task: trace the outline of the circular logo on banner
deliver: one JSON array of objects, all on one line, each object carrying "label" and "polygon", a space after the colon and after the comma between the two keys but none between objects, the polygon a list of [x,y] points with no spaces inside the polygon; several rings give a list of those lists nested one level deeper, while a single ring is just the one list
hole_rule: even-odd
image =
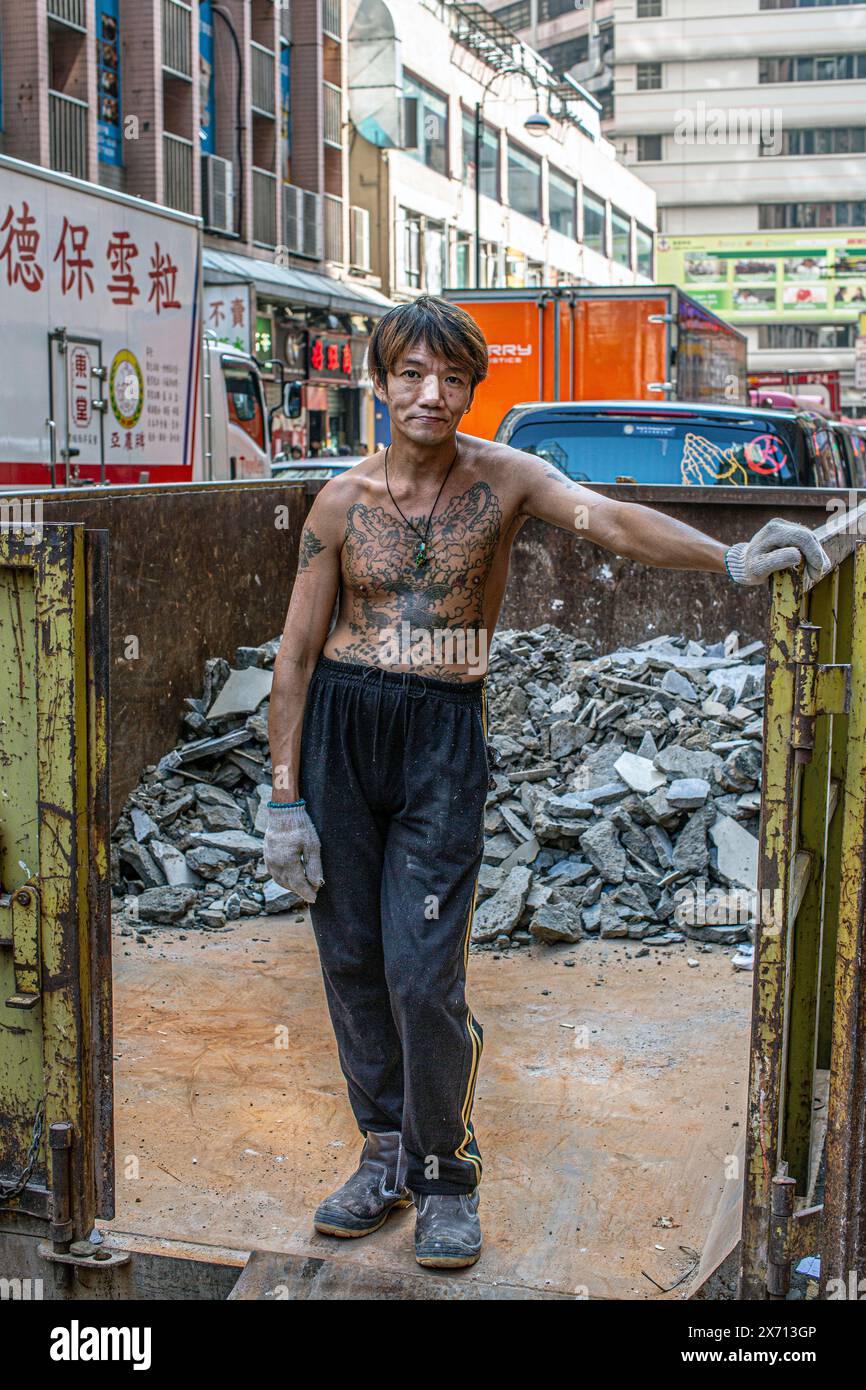
[{"label": "circular logo on banner", "polygon": [[123,349],[116,354],[112,362],[109,378],[109,393],[113,412],[121,427],[129,430],[137,423],[143,407],[144,387],[142,372],[136,357],[129,349]]}]

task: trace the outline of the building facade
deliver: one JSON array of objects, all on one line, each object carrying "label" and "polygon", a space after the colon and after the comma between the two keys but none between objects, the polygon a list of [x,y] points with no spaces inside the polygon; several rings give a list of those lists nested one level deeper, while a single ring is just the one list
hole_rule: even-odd
[{"label": "building facade", "polygon": [[[601,135],[599,103],[573,85],[564,92],[547,64],[475,4],[444,4],[428,0],[359,0],[348,42],[365,33],[380,65],[371,84],[369,65],[350,61],[349,103],[352,119],[351,200],[369,211],[372,233],[371,262],[385,292],[397,300],[449,286],[475,286],[476,231],[480,238],[480,284],[491,287],[558,284],[630,284],[651,282],[656,200],[651,189],[617,160],[612,145]],[[479,228],[476,224],[476,104],[481,107]],[[540,136],[529,132],[539,113],[551,118]]]},{"label": "building facade", "polygon": [[751,369],[757,372],[840,372],[844,405],[856,414],[866,412],[866,396],[854,389],[854,347],[866,286],[859,249],[866,239],[866,5],[860,0],[723,0],[589,0],[576,8],[573,0],[522,0],[495,9],[498,16],[526,22],[519,32],[555,63],[575,63],[566,68],[599,95],[599,83],[606,87],[606,127],[622,159],[654,188],[658,199],[659,230],[666,239],[657,263],[665,272],[678,258],[694,272],[683,286],[706,300],[748,333]]},{"label": "building facade", "polygon": [[[277,444],[355,451],[373,442],[373,399],[362,366],[372,324],[390,306],[369,266],[366,214],[350,206],[347,127],[346,0],[219,0],[4,0],[0,9],[0,63],[2,67],[1,153],[202,217],[203,228],[204,327],[264,359],[281,359],[288,378],[303,382],[303,414],[297,422],[277,416]],[[275,376],[268,387],[273,402],[279,397]]]}]

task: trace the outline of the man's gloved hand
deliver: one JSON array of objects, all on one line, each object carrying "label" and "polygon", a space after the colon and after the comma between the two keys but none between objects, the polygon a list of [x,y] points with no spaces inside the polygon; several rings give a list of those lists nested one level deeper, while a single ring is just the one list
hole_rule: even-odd
[{"label": "man's gloved hand", "polygon": [[269,807],[267,828],[264,839],[264,861],[269,874],[280,885],[292,891],[305,901],[311,903],[315,901],[319,887],[324,883],[321,862],[321,844],[314,826],[304,806]]},{"label": "man's gloved hand", "polygon": [[765,582],[771,573],[799,565],[804,558],[810,580],[816,581],[832,567],[829,558],[812,531],[802,525],[775,518],[766,523],[749,541],[732,545],[725,553],[725,563],[730,577],[736,584],[755,585]]}]

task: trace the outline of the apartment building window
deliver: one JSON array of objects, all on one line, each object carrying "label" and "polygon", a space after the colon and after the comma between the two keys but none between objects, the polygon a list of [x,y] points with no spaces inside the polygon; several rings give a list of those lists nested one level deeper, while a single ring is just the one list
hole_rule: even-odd
[{"label": "apartment building window", "polygon": [[583,202],[584,227],[583,240],[586,246],[604,256],[607,255],[606,236],[606,211],[604,201],[588,191],[584,191]]},{"label": "apartment building window", "polygon": [[663,157],[661,133],[660,134],[637,136],[637,162],[644,162],[661,161]]},{"label": "apartment building window", "polygon": [[759,6],[760,10],[769,10],[799,8],[832,7],[842,7],[847,5],[862,4],[864,0],[760,0]]},{"label": "apartment building window", "polygon": [[447,241],[445,223],[426,220],[424,226],[424,244],[423,287],[426,293],[440,295],[446,278],[446,261]]},{"label": "apartment building window", "polygon": [[501,287],[503,283],[503,258],[500,247],[491,242],[482,242],[481,249],[481,277],[482,287],[491,288]]},{"label": "apartment building window", "polygon": [[[481,137],[481,169],[480,192],[496,201],[500,201],[499,152],[499,133],[495,128],[482,122]],[[474,190],[475,186],[475,114],[464,111],[462,117],[463,163],[463,176],[465,185]]]},{"label": "apartment building window", "polygon": [[576,239],[576,186],[575,182],[554,168],[550,168],[548,185],[549,216],[551,229],[555,230],[572,239]]},{"label": "apartment building window", "polygon": [[653,18],[662,16],[662,0],[637,0],[636,11],[637,18]]},{"label": "apartment building window", "polygon": [[455,283],[457,287],[466,288],[472,284],[472,257],[474,241],[469,233],[457,231],[455,253],[456,258],[455,263],[456,276]]},{"label": "apartment building window", "polygon": [[776,133],[770,143],[758,145],[760,154],[767,157],[779,154],[786,156],[801,156],[866,153],[866,126],[849,126],[808,129],[786,128],[782,131],[781,148]]},{"label": "apartment building window", "polygon": [[565,14],[573,13],[575,9],[583,8],[583,4],[579,4],[574,0],[538,0],[538,16],[539,22],[545,22]]},{"label": "apartment building window", "polygon": [[403,94],[407,104],[406,152],[418,159],[435,172],[448,176],[448,109],[447,98],[404,71],[403,84]]},{"label": "apartment building window", "polygon": [[542,56],[554,69],[558,73],[564,73],[577,64],[588,60],[589,54],[588,35],[583,35],[572,39],[554,44],[540,50]]},{"label": "apartment building window", "polygon": [[616,208],[612,208],[611,217],[612,243],[612,259],[617,263],[631,268],[631,226],[630,219],[627,215]]},{"label": "apartment building window", "polygon": [[652,280],[654,269],[654,237],[652,231],[636,223],[635,241],[636,245],[636,269],[638,273]]},{"label": "apartment building window", "polygon": [[762,58],[759,63],[759,82],[773,84],[785,83],[846,81],[866,78],[866,53],[833,55]]},{"label": "apartment building window", "polygon": [[508,196],[509,206],[514,210],[537,221],[541,221],[541,160],[508,141]]},{"label": "apartment building window", "polygon": [[398,235],[396,241],[397,263],[397,285],[421,289],[421,260],[422,220],[421,216],[404,210],[401,227],[398,213]]},{"label": "apartment building window", "polygon": [[517,3],[510,4],[495,11],[495,18],[515,32],[522,28],[530,26],[531,20],[531,5],[530,0],[517,0]]},{"label": "apartment building window", "polygon": [[527,287],[540,287],[545,283],[544,264],[539,262],[528,260],[526,264],[525,283]]},{"label": "apartment building window", "polygon": [[447,232],[445,223],[408,210],[398,210],[396,249],[396,279],[399,287],[416,289],[435,294],[441,293],[447,274]]},{"label": "apartment building window", "polygon": [[767,324],[758,326],[758,349],[835,349],[855,346],[857,324],[844,324]]},{"label": "apartment building window", "polygon": [[637,64],[637,91],[658,90],[662,89],[662,62],[643,62]]},{"label": "apartment building window", "polygon": [[854,201],[801,203],[786,203],[759,205],[759,229],[764,230],[799,228],[866,226],[866,201]]}]

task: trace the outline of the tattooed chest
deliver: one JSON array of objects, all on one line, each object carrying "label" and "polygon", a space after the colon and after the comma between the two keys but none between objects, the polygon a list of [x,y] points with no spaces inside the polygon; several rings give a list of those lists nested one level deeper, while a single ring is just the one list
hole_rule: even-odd
[{"label": "tattooed chest", "polygon": [[461,496],[453,497],[433,523],[422,550],[428,517],[408,515],[416,531],[384,508],[356,504],[349,510],[342,558],[343,582],[351,598],[354,625],[379,627],[402,617],[418,625],[436,626],[480,621],[485,585],[500,541],[501,507],[489,484],[477,482]]}]

